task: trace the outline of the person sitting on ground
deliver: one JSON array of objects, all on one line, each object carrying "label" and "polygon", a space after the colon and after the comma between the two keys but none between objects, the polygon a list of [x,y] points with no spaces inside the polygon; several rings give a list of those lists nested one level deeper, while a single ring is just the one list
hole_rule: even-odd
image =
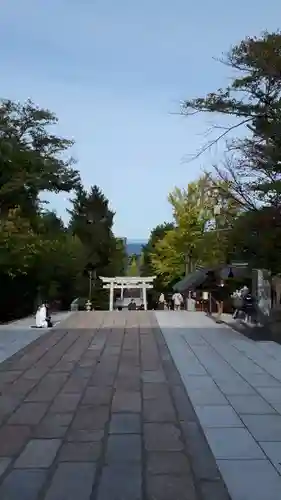
[{"label": "person sitting on ground", "polygon": [[128,310],[130,311],[132,310],[136,310],[137,308],[136,304],[134,300],[135,299],[131,299],[131,301],[128,306]]},{"label": "person sitting on ground", "polygon": [[50,312],[49,311],[49,307],[47,303],[44,303],[38,307],[35,318],[36,328],[51,328],[53,325],[51,318]]},{"label": "person sitting on ground", "polygon": [[46,303],[46,320],[48,328],[51,328],[53,325],[50,312],[50,308],[48,303]]},{"label": "person sitting on ground", "polygon": [[43,304],[39,306],[37,310],[35,319],[37,328],[44,328],[48,327],[48,323],[46,318],[47,314],[47,312],[45,304]]}]

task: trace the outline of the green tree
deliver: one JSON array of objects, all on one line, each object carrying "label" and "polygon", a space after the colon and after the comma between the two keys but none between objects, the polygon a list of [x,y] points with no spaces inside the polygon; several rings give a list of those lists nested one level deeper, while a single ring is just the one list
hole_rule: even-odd
[{"label": "green tree", "polygon": [[57,117],[48,110],[37,107],[29,100],[24,104],[16,103],[9,100],[3,100],[0,105],[0,205],[1,215],[7,214],[9,209],[19,206],[24,216],[30,217],[36,215],[39,205],[39,193],[43,191],[59,192],[72,190],[80,181],[79,173],[73,169],[73,157],[67,157],[67,153],[73,142],[55,135],[51,133],[51,127],[57,123]]},{"label": "green tree", "polygon": [[[112,231],[114,213],[109,209],[108,201],[96,185],[87,193],[81,186],[79,174],[73,167],[73,160],[68,152],[73,142],[52,134],[52,126],[58,123],[55,115],[49,111],[36,107],[31,101],[21,104],[6,100],[0,103],[0,277],[1,287],[5,292],[0,303],[0,322],[34,312],[35,303],[39,300],[60,301],[63,307],[68,307],[73,297],[86,296],[88,292],[89,279],[85,269],[88,264],[93,266],[97,274],[123,274],[125,263],[125,251],[121,241],[117,240]],[[70,226],[68,228],[53,210],[45,210],[45,204],[39,201],[44,191],[69,192],[75,188],[76,193],[71,212]],[[94,288],[97,299],[101,303],[103,295],[108,305],[107,291],[99,290],[101,285],[97,279]]]},{"label": "green tree", "polygon": [[229,235],[228,242],[228,250],[232,258],[247,261],[252,268],[260,268],[269,269],[273,274],[277,274],[281,272],[281,262],[280,258],[281,248],[281,214],[278,208],[268,206],[263,207],[258,210],[250,210],[244,213],[236,220],[232,230]]},{"label": "green tree", "polygon": [[102,290],[102,285],[98,277],[101,276],[113,276],[117,274],[122,274],[124,267],[124,244],[122,245],[120,240],[116,239],[112,230],[114,214],[109,207],[109,201],[97,186],[93,186],[88,192],[80,186],[73,201],[73,208],[69,211],[70,215],[70,221],[69,228],[72,234],[78,238],[82,243],[83,247],[84,271],[85,269],[84,278],[81,282],[81,292],[83,296],[88,296],[89,284],[89,271],[91,271],[93,277],[92,298],[95,307],[108,307],[108,294],[106,290]]},{"label": "green tree", "polygon": [[130,260],[130,262],[127,271],[127,275],[132,277],[137,276],[139,276],[140,272],[139,270],[138,257],[135,255],[133,255]]},{"label": "green tree", "polygon": [[221,193],[217,186],[223,185],[221,181],[214,182],[209,176],[204,176],[197,181],[189,184],[187,189],[175,188],[168,198],[173,210],[174,223],[170,230],[164,233],[163,237],[157,240],[150,255],[152,268],[156,275],[160,276],[163,284],[169,286],[183,276],[193,271],[197,265],[213,266],[225,262],[227,253],[227,235],[230,225],[237,216],[237,203],[228,194],[227,198],[221,194],[228,187],[224,186]]},{"label": "green tree", "polygon": [[214,139],[200,150],[197,156],[219,140],[233,133],[239,127],[244,127],[245,136],[241,138],[235,138],[227,142],[226,147],[229,154],[224,168],[217,168],[221,175],[231,183],[232,192],[244,207],[253,209],[257,208],[261,201],[279,206],[281,199],[281,84],[280,76],[281,66],[281,36],[280,32],[272,33],[265,32],[261,37],[248,37],[239,44],[231,48],[223,61],[227,65],[234,71],[234,77],[226,88],[211,92],[207,96],[188,100],[184,104],[182,112],[188,115],[197,112],[218,113],[234,119],[229,127],[221,127],[221,133]]},{"label": "green tree", "polygon": [[140,268],[141,272],[141,276],[149,276],[153,275],[154,269],[153,271],[151,260],[151,256],[154,250],[155,245],[158,241],[163,239],[166,233],[174,228],[174,223],[168,223],[164,222],[164,223],[157,226],[152,230],[148,241],[146,245],[144,245],[142,250]]}]

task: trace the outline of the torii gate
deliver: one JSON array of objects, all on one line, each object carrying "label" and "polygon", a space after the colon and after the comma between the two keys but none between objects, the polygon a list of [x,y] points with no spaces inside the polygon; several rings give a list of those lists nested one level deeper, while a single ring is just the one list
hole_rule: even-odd
[{"label": "torii gate", "polygon": [[147,310],[147,289],[153,289],[153,282],[157,276],[145,277],[130,277],[126,276],[124,277],[100,277],[103,283],[103,288],[110,290],[109,303],[109,310],[112,311],[114,307],[114,289],[121,289],[121,300],[123,300],[124,289],[142,289],[142,297],[144,308],[144,310]]}]

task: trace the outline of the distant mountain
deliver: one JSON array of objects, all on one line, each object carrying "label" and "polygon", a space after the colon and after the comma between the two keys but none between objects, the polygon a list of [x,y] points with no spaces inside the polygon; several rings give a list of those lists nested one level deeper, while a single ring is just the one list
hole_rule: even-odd
[{"label": "distant mountain", "polygon": [[147,241],[143,240],[138,240],[140,241],[134,240],[127,240],[126,245],[126,249],[128,256],[130,256],[134,254],[139,255],[141,254],[143,245],[146,245]]}]

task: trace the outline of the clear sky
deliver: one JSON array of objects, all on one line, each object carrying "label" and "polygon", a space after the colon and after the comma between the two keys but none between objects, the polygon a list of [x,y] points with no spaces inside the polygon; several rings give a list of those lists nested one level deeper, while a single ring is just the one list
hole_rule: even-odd
[{"label": "clear sky", "polygon": [[[102,188],[116,212],[115,231],[117,235],[145,239],[155,225],[171,218],[171,211],[167,201],[167,194],[175,185],[184,187],[200,173],[200,169],[211,161],[209,156],[188,164],[182,161],[184,156],[194,152],[207,139],[202,136],[212,118],[205,116],[187,119],[174,114],[180,107],[180,101],[193,96],[199,96],[226,84],[229,76],[228,70],[213,59],[246,36],[258,34],[265,29],[274,30],[280,26],[281,7],[279,0],[271,0],[266,4],[257,0],[237,0],[233,2],[217,0],[2,0],[0,22],[1,97],[22,100],[29,97],[42,107],[49,107],[59,118],[58,134],[75,139],[76,144],[73,150],[85,186],[96,184]],[[50,196],[51,205],[66,220],[67,196]]]}]

